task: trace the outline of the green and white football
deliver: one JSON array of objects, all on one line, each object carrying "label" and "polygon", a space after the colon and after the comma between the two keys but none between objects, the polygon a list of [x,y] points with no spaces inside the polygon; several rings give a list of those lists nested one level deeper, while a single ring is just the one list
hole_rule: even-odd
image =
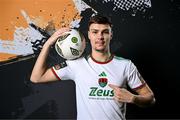
[{"label": "green and white football", "polygon": [[70,31],[64,33],[62,36],[58,37],[58,38],[55,44],[55,49],[58,54],[65,59],[72,60],[72,59],[76,59],[80,57],[84,51],[85,47],[85,39],[81,33],[75,29],[71,29]]}]

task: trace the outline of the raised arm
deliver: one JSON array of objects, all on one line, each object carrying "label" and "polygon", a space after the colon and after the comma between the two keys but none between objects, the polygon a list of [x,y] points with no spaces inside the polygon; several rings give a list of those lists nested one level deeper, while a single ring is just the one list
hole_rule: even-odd
[{"label": "raised arm", "polygon": [[69,28],[61,28],[52,35],[43,46],[43,47],[39,55],[32,71],[32,73],[30,79],[32,82],[37,83],[48,82],[52,81],[56,81],[57,79],[55,75],[53,73],[50,68],[47,67],[47,59],[51,46],[55,43],[57,38],[63,34],[61,33],[67,32],[65,31],[69,31]]}]

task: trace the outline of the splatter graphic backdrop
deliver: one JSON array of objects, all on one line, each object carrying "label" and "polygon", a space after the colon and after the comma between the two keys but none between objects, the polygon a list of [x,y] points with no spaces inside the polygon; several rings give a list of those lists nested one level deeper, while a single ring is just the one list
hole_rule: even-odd
[{"label": "splatter graphic backdrop", "polygon": [[[174,109],[175,105],[178,109],[180,106],[178,96],[180,92],[179,85],[179,63],[180,59],[179,53],[180,49],[179,44],[179,30],[180,24],[179,20],[180,16],[180,4],[178,0],[0,0],[0,82],[0,98],[0,118],[3,119],[11,118],[16,119],[20,118],[41,119],[72,119],[76,118],[75,86],[73,82],[69,81],[65,82],[59,82],[44,84],[32,84],[29,79],[31,72],[37,57],[43,45],[53,32],[61,27],[68,26],[79,28],[87,37],[87,21],[92,14],[97,13],[106,14],[112,18],[113,26],[113,38],[111,46],[113,52],[118,55],[133,60],[145,79],[154,91],[157,99],[157,103],[154,107],[146,109],[139,108],[129,105],[127,112],[127,119],[167,118],[180,118],[178,110]],[[48,61],[51,65],[62,60],[52,49],[48,57]],[[90,47],[88,41],[86,51],[90,51]],[[171,111],[166,111],[168,107]]]}]

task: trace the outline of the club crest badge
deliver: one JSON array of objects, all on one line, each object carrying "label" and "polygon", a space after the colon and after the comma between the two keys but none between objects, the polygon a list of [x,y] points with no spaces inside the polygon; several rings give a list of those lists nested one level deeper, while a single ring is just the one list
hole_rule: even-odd
[{"label": "club crest badge", "polygon": [[101,87],[105,87],[107,85],[108,81],[107,77],[106,79],[107,76],[105,72],[103,72],[99,75],[100,79],[99,77],[98,82]]},{"label": "club crest badge", "polygon": [[105,87],[107,85],[108,79],[106,78],[99,78],[98,83],[99,81],[99,85],[102,87]]}]

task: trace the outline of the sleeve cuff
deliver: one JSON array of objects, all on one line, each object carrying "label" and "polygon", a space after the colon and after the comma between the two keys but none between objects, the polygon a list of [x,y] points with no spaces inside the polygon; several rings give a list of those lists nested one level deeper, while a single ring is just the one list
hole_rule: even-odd
[{"label": "sleeve cuff", "polygon": [[62,80],[60,78],[55,71],[53,67],[51,69],[53,73],[56,77],[58,80]]},{"label": "sleeve cuff", "polygon": [[146,82],[145,82],[140,85],[132,89],[135,90],[139,89],[146,85]]}]

